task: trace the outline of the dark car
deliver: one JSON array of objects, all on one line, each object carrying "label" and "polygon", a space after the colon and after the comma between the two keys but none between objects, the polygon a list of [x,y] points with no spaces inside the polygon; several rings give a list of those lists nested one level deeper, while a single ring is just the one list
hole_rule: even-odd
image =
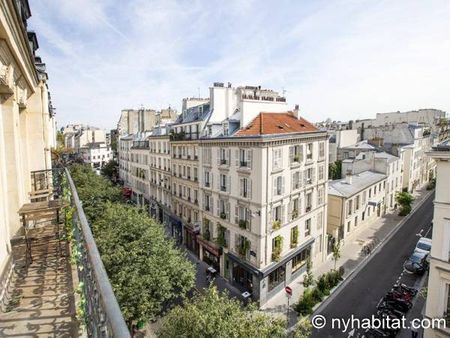
[{"label": "dark car", "polygon": [[404,270],[408,273],[422,275],[424,274],[428,267],[427,257],[428,255],[427,253],[419,252],[415,252],[405,261],[404,266]]}]

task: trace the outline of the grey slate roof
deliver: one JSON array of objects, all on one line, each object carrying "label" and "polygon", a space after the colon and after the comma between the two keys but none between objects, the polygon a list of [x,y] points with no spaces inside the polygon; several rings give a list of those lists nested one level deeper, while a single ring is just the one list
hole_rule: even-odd
[{"label": "grey slate roof", "polygon": [[380,158],[387,159],[387,162],[390,163],[394,162],[400,159],[397,157],[386,152],[378,152],[380,153],[375,153],[374,156],[376,158]]},{"label": "grey slate roof", "polygon": [[329,183],[328,194],[336,196],[344,197],[348,198],[378,182],[379,182],[386,178],[387,176],[383,174],[370,171],[366,171],[359,174],[352,175],[352,184],[346,183],[346,179],[342,179],[331,181]]}]

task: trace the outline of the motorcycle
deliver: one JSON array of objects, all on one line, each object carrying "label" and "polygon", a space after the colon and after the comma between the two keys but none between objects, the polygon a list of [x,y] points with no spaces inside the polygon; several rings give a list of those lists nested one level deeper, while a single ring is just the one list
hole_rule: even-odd
[{"label": "motorcycle", "polygon": [[401,292],[409,293],[410,294],[414,297],[418,292],[418,290],[412,287],[406,286],[408,285],[401,283],[403,284],[394,284],[393,289],[397,290]]},{"label": "motorcycle", "polygon": [[411,307],[412,304],[405,301],[403,301],[399,299],[393,299],[385,296],[383,299],[387,305],[396,309],[404,313],[408,312]]},{"label": "motorcycle", "polygon": [[407,301],[412,301],[413,297],[411,294],[407,293],[400,292],[391,290],[387,294],[387,296],[391,297],[395,299],[401,299]]}]

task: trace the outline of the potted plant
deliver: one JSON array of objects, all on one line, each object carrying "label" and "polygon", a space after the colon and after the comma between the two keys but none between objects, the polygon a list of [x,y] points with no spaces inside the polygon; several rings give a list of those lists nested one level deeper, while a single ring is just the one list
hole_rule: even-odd
[{"label": "potted plant", "polygon": [[242,229],[247,229],[247,223],[249,223],[245,220],[239,220],[239,227]]},{"label": "potted plant", "polygon": [[298,216],[298,210],[296,209],[295,208],[292,212],[292,219],[296,219]]},{"label": "potted plant", "polygon": [[273,220],[272,228],[273,230],[277,230],[281,227],[281,223],[280,220],[275,220],[274,222]]},{"label": "potted plant", "polygon": [[221,212],[220,214],[220,218],[225,219],[226,219],[226,213],[225,212]]},{"label": "potted plant", "polygon": [[281,256],[282,249],[283,243],[283,237],[279,235],[278,236],[274,238],[274,246],[272,252],[272,260],[274,261],[278,261]]}]

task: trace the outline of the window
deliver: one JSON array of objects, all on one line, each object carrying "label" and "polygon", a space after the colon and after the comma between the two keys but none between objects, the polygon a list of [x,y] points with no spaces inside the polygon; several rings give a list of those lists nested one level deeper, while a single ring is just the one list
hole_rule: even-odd
[{"label": "window", "polygon": [[322,211],[318,213],[317,220],[317,228],[316,226],[317,230],[318,230],[322,229],[323,225],[323,213]]},{"label": "window", "polygon": [[299,171],[295,171],[297,172],[292,173],[292,190],[294,190],[299,189],[301,184],[300,185],[301,180],[300,175],[301,172]]},{"label": "window", "polygon": [[226,192],[227,190],[227,176],[223,174],[220,174],[220,190]]},{"label": "window", "polygon": [[322,187],[321,186],[318,190],[318,205],[322,205],[324,202],[324,188]]},{"label": "window", "polygon": [[274,208],[273,209],[273,221],[278,221],[282,223],[283,213],[283,208],[282,206],[278,206]]},{"label": "window", "polygon": [[274,179],[274,194],[275,196],[282,195],[284,192],[284,178],[283,176],[279,176],[275,178]]},{"label": "window", "polygon": [[305,180],[305,184],[312,184],[314,180],[314,168],[309,168],[305,170],[305,174],[304,176]]},{"label": "window", "polygon": [[308,143],[307,146],[306,156],[307,160],[311,160],[313,156],[313,143]]},{"label": "window", "polygon": [[291,205],[292,210],[291,211],[291,220],[293,220],[297,219],[300,215],[300,202],[299,198],[296,198],[292,200]]},{"label": "window", "polygon": [[310,251],[311,251],[310,247],[308,247],[303,250],[292,259],[292,272],[294,272],[298,270],[303,266],[305,265],[307,261],[310,256]]},{"label": "window", "polygon": [[302,160],[303,162],[303,145],[298,145],[294,146],[291,146],[289,149],[289,156],[290,162],[291,164],[300,163]]},{"label": "window", "polygon": [[363,211],[362,214],[362,221],[366,220],[365,219],[365,211]]},{"label": "window", "polygon": [[308,237],[311,233],[311,219],[307,219],[305,222],[305,237]]},{"label": "window", "polygon": [[365,202],[366,204],[367,191],[364,191],[362,194],[362,205],[364,208]]},{"label": "window", "polygon": [[250,180],[247,178],[240,178],[240,196],[246,198],[250,198],[251,196],[250,190],[251,184]]},{"label": "window", "polygon": [[352,213],[353,200],[349,200],[347,204],[347,215],[351,215]]},{"label": "window", "polygon": [[312,192],[310,192],[306,194],[306,200],[305,211],[307,212],[311,211],[312,207]]},{"label": "window", "polygon": [[322,158],[325,156],[325,144],[324,142],[320,142],[319,145],[319,157]]},{"label": "window", "polygon": [[324,178],[324,166],[322,165],[320,166],[319,167],[319,180],[323,180]]},{"label": "window", "polygon": [[356,200],[355,205],[355,211],[359,210],[360,204],[360,196],[358,195],[355,200]]},{"label": "window", "polygon": [[236,165],[240,167],[244,167],[251,168],[252,156],[253,150],[251,149],[240,149],[236,151]]},{"label": "window", "polygon": [[226,153],[226,149],[222,148],[220,148],[220,164],[227,164]]},{"label": "window", "polygon": [[358,216],[356,216],[354,222],[354,226],[357,227],[358,223]]},{"label": "window", "polygon": [[282,149],[273,149],[273,162],[272,169],[274,170],[281,169],[282,167]]},{"label": "window", "polygon": [[284,283],[285,277],[285,266],[281,266],[269,274],[268,290],[270,291],[274,289],[277,286]]},{"label": "window", "polygon": [[348,221],[347,226],[347,232],[350,232],[351,222],[352,221]]}]

